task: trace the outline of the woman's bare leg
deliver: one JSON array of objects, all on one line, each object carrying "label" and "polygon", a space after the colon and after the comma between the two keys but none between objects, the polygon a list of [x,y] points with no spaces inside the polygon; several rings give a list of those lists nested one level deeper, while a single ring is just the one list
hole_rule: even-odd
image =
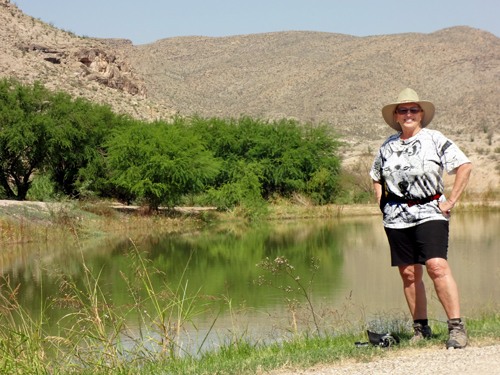
[{"label": "woman's bare leg", "polygon": [[460,305],[458,288],[453,276],[447,260],[440,258],[434,258],[426,261],[426,266],[429,276],[433,282],[438,297],[447,315],[448,319],[456,319],[460,318]]},{"label": "woman's bare leg", "polygon": [[423,267],[419,264],[413,264],[415,265],[403,266],[398,267],[402,280],[403,280],[404,292],[413,320],[427,319],[427,303],[424,283],[423,282]]}]

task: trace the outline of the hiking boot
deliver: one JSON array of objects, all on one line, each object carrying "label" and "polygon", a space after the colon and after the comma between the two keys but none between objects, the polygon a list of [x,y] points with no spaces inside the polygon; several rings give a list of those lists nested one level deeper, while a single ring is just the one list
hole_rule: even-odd
[{"label": "hiking boot", "polygon": [[458,319],[453,319],[449,320],[448,319],[449,338],[446,343],[447,349],[452,348],[458,349],[466,347],[468,342],[466,329],[465,324]]},{"label": "hiking boot", "polygon": [[414,344],[424,339],[430,339],[432,335],[431,327],[427,325],[423,325],[419,323],[416,323],[412,326],[414,330],[414,335],[410,340],[410,344]]}]

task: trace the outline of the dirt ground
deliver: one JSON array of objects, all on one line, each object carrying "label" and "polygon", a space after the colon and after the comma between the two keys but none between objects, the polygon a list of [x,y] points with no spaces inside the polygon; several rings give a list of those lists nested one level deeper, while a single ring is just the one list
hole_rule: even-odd
[{"label": "dirt ground", "polygon": [[460,350],[447,350],[443,348],[421,349],[410,349],[400,352],[390,353],[387,358],[365,363],[357,363],[351,360],[330,365],[322,365],[303,370],[283,370],[272,372],[268,375],[341,375],[345,374],[368,375],[394,374],[401,375],[433,375],[437,374],[444,375],[500,375],[500,345],[491,345],[489,346],[470,346]]}]

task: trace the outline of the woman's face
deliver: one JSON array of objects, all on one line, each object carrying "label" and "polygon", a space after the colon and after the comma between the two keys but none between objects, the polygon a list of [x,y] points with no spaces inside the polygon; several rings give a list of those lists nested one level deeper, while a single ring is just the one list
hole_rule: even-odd
[{"label": "woman's face", "polygon": [[[396,113],[396,121],[401,125],[403,132],[408,131],[412,131],[418,128],[422,128],[421,123],[424,113],[418,104],[414,103],[404,103],[406,104],[401,104],[397,106]],[[397,111],[402,108],[406,108],[407,109],[406,113],[402,114]],[[416,108],[420,109],[418,113],[413,113],[409,110]]]}]

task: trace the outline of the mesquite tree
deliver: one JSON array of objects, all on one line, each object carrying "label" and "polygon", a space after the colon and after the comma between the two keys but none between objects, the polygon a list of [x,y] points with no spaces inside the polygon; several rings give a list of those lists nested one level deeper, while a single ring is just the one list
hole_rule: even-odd
[{"label": "mesquite tree", "polygon": [[48,113],[50,105],[50,92],[37,82],[32,86],[25,86],[16,81],[9,79],[2,79],[0,83],[0,184],[4,191],[6,198],[11,199],[24,200],[31,183],[30,179],[35,171],[46,167],[47,156],[56,141],[52,135],[53,122]]},{"label": "mesquite tree", "polygon": [[107,161],[112,172],[112,182],[136,197],[144,197],[152,208],[157,208],[162,204],[172,207],[179,202],[181,196],[191,193],[197,193],[203,191],[206,184],[212,181],[219,172],[219,164],[213,157],[212,153],[206,150],[200,138],[192,131],[186,127],[164,122],[157,122],[150,124],[138,122],[118,132],[107,143]]},{"label": "mesquite tree", "polygon": [[[108,178],[102,168],[96,171],[96,167],[103,159],[103,145],[111,135],[111,130],[125,126],[129,120],[125,117],[114,114],[108,106],[98,105],[83,98],[74,99],[68,94],[60,92],[52,96],[49,114],[54,124],[52,131],[54,138],[58,140],[54,145],[49,156],[49,165],[58,190],[67,195],[76,195],[77,187],[81,182],[83,173],[85,172],[84,180],[92,180],[95,186],[99,177]],[[93,167],[87,168],[91,163]]]},{"label": "mesquite tree", "polygon": [[[241,170],[241,163],[246,164],[259,180],[262,197],[266,198],[276,193],[286,196],[294,192],[308,192],[317,203],[332,202],[339,187],[340,161],[337,155],[339,146],[343,143],[338,141],[337,136],[325,125],[305,126],[293,120],[283,119],[279,121],[269,121],[244,117],[237,119],[202,118],[195,116],[188,120],[177,119],[195,130],[206,142],[207,146],[222,163],[221,170],[214,184],[214,188],[219,189],[225,188],[227,184],[237,184],[245,190],[244,181],[238,181],[240,176],[248,177],[248,173],[234,173]],[[234,189],[231,189],[232,195],[228,200],[234,200]]]},{"label": "mesquite tree", "polygon": [[82,171],[90,164],[96,164],[102,160],[102,145],[110,134],[112,129],[125,123],[126,118],[114,114],[109,107],[95,104],[83,98],[74,98],[68,94],[60,92],[51,92],[38,82],[31,85],[25,85],[13,79],[1,79],[0,84],[0,185],[3,189],[4,198],[24,200],[30,187],[33,174],[49,172],[55,183],[57,190],[67,195],[75,195],[75,185]]}]

